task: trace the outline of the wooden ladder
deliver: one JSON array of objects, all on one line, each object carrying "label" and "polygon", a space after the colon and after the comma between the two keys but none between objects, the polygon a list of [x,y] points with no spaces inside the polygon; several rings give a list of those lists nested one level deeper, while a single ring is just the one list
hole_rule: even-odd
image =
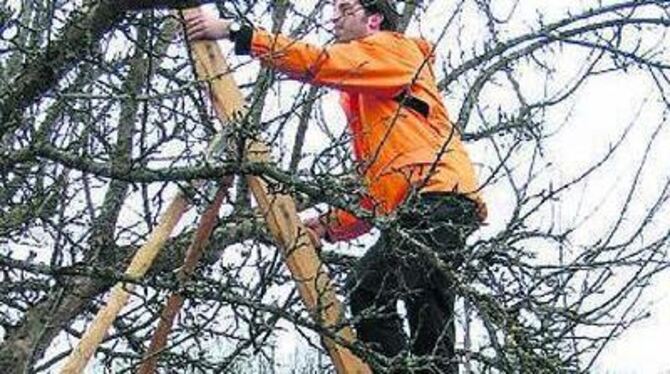
[{"label": "wooden ladder", "polygon": [[[270,189],[266,180],[256,176],[247,176],[247,182],[254,197],[292,275],[304,303],[316,323],[332,332],[332,336],[322,336],[322,342],[331,358],[337,373],[371,373],[370,368],[346,347],[354,342],[355,336],[350,327],[342,325],[342,307],[334,292],[330,277],[315,250],[297,213],[296,204],[290,196]],[[198,79],[208,86],[211,103],[221,123],[228,124],[244,113],[244,98],[235,81],[217,43],[210,41],[189,42]],[[107,303],[98,313],[68,358],[61,372],[68,374],[81,373],[103,339],[105,334],[128,300],[133,284],[119,281],[113,288]],[[137,251],[125,273],[126,277],[139,280],[144,276],[189,205],[187,197],[180,191],[170,204],[146,243]],[[216,195],[201,218],[178,275],[179,281],[185,281],[191,275],[214,228],[219,209],[233,178],[224,178]],[[173,322],[183,303],[183,297],[178,293],[173,293],[162,311],[160,321],[140,369],[140,373],[151,373],[155,371],[157,357],[164,348]],[[247,161],[266,163],[270,162],[269,146],[259,142],[253,142],[247,147]],[[180,17],[186,14],[204,11],[198,7],[179,12]],[[196,182],[194,188],[202,187],[202,183]]]}]

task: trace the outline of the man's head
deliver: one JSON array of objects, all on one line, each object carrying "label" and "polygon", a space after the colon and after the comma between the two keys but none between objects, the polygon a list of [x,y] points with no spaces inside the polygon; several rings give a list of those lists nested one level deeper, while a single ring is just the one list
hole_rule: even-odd
[{"label": "man's head", "polygon": [[364,37],[380,30],[386,30],[395,31],[397,26],[397,16],[389,0],[335,0],[334,5],[334,13],[335,35],[338,41],[344,42]]}]

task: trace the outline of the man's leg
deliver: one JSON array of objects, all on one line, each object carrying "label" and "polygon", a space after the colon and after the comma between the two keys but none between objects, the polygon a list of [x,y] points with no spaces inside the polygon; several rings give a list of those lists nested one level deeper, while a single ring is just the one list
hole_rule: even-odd
[{"label": "man's leg", "polygon": [[[466,237],[471,233],[476,223],[476,209],[475,204],[461,196],[434,194],[421,197],[414,212],[404,221],[402,226],[411,237],[421,243],[423,248],[418,248],[414,245],[405,241],[406,252],[414,254],[414,263],[404,267],[403,278],[411,292],[404,298],[406,302],[411,333],[411,349],[414,354],[424,357],[430,361],[423,372],[430,373],[443,373],[454,374],[458,373],[458,366],[455,356],[455,321],[454,316],[455,290],[447,278],[424,253],[426,249],[433,251],[454,271],[459,267],[463,259],[463,251]],[[415,218],[420,217],[420,221]]]},{"label": "man's leg", "polygon": [[443,373],[456,374],[459,366],[455,360],[454,348],[455,344],[454,293],[447,283],[434,278],[431,284],[417,285],[418,291],[406,299],[407,311],[411,333],[411,350],[415,355],[427,358],[426,369],[421,371],[427,373]]},{"label": "man's leg", "polygon": [[358,339],[370,345],[372,349],[390,358],[395,356],[406,349],[406,336],[403,331],[402,322],[397,312],[396,304],[399,298],[397,290],[397,283],[398,270],[393,264],[393,260],[387,251],[385,235],[381,236],[379,240],[359,261],[347,280],[346,287],[350,294],[350,307],[354,320]]}]

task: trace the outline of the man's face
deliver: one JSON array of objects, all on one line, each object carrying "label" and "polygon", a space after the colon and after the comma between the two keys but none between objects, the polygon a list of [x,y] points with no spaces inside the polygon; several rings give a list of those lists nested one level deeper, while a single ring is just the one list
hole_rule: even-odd
[{"label": "man's face", "polygon": [[368,25],[369,17],[363,7],[358,0],[335,0],[334,5],[334,31],[336,39],[340,42],[345,42],[367,36],[371,31]]}]

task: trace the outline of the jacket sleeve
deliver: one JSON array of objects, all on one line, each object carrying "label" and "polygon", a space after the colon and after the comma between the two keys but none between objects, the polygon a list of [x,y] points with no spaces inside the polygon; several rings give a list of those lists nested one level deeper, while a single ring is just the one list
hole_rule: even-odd
[{"label": "jacket sleeve", "polygon": [[[324,216],[322,221],[324,221],[327,227],[326,234],[324,239],[329,242],[333,243],[334,242],[351,240],[368,232],[371,230],[372,226],[369,222],[365,221],[342,209],[335,209]],[[372,211],[373,204],[371,199],[369,197],[365,197],[361,202],[361,206],[363,209]]]},{"label": "jacket sleeve", "polygon": [[[290,78],[318,85],[330,86],[342,90],[393,97],[410,84],[415,77],[418,66],[408,62],[407,55],[419,52],[417,48],[405,39],[390,34],[373,36],[345,43],[338,43],[325,47],[320,47],[307,43],[291,39],[279,34],[272,34],[257,28],[250,33],[246,31],[236,42],[236,53],[241,54],[247,52],[256,58],[260,59],[262,63],[288,75]],[[388,47],[389,42],[395,43],[392,49]]]}]

